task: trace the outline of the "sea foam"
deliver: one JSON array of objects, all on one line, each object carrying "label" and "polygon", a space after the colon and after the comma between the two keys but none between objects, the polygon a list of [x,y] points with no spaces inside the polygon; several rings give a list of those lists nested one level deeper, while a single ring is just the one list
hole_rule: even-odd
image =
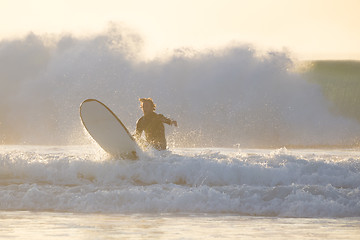
[{"label": "sea foam", "polygon": [[93,152],[91,148],[78,147],[81,151],[69,151],[70,147],[63,147],[58,153],[44,147],[42,151],[31,151],[19,147],[18,151],[6,150],[1,152],[0,210],[23,210],[81,212],[125,213],[222,213],[248,215],[296,217],[359,217],[360,187],[360,163],[357,151],[332,154],[328,152],[312,153],[301,151],[294,152],[284,149],[277,151],[258,151],[211,149],[174,149],[173,152],[144,154],[138,161],[112,159],[106,156]]}]

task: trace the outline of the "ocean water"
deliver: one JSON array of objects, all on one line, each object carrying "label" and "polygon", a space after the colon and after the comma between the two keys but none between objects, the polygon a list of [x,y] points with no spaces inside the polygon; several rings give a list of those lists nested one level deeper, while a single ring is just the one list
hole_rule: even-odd
[{"label": "ocean water", "polygon": [[19,239],[45,237],[51,239],[108,239],[115,238],[138,239],[237,239],[241,238],[306,239],[322,238],[333,239],[358,239],[360,235],[360,151],[352,149],[325,150],[254,149],[228,148],[177,148],[164,152],[146,152],[137,161],[113,159],[95,145],[77,146],[37,146],[5,145],[0,147],[0,220],[1,224],[0,237],[4,239],[12,238]]},{"label": "ocean water", "polygon": [[[29,33],[25,37],[0,40],[0,239],[37,239],[119,239],[250,239],[360,239],[360,111],[360,63],[356,61],[298,61],[289,52],[275,51],[260,53],[250,44],[233,43],[214,49],[196,49],[186,47],[161,53],[153,59],[141,58],[146,41],[140,34],[112,23],[104,32],[81,38],[70,34],[58,35],[40,35]],[[79,117],[79,106],[84,99],[95,98],[107,105],[133,133],[137,119],[142,115],[138,100],[142,97],[152,97],[157,105],[156,111],[178,121],[179,128],[166,127],[167,139],[170,150],[161,153],[151,151],[142,155],[138,161],[112,159],[99,148],[84,130]]]}]

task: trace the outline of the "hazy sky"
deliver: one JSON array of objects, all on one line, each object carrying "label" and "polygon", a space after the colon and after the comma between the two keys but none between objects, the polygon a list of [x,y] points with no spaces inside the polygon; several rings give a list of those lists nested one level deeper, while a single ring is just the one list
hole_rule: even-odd
[{"label": "hazy sky", "polygon": [[147,54],[153,55],[162,50],[180,47],[189,47],[200,48],[224,46],[232,42],[252,44],[262,50],[281,50],[285,48],[301,59],[355,59],[360,60],[360,0],[210,0],[0,0],[0,39],[8,39],[14,37],[21,37],[31,31],[37,34],[49,33],[53,34],[70,33],[80,36],[86,34],[94,34],[105,31],[109,22],[120,23],[140,34],[144,38]]}]

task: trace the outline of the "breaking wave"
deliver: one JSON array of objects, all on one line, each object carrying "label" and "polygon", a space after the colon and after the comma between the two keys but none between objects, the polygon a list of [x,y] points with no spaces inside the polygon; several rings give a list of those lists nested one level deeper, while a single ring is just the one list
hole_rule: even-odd
[{"label": "breaking wave", "polygon": [[289,54],[282,52],[270,52],[260,57],[252,47],[243,45],[230,45],[220,49],[210,49],[201,51],[185,48],[176,50],[169,56],[148,61],[141,61],[141,53],[144,42],[138,34],[123,29],[119,26],[112,26],[106,31],[90,37],[79,38],[70,35],[64,36],[42,36],[30,34],[23,38],[0,41],[0,77],[2,84],[0,91],[2,98],[0,105],[0,135],[2,143],[13,144],[78,144],[89,143],[88,137],[83,131],[79,118],[78,109],[81,102],[88,98],[96,98],[108,105],[123,121],[130,131],[134,130],[136,120],[142,115],[138,105],[138,97],[152,97],[157,105],[158,111],[177,120],[180,126],[176,129],[167,129],[170,145],[178,147],[231,146],[238,144],[248,147],[309,146],[335,145],[349,146],[357,143],[360,135],[360,125],[355,119],[331,111],[332,102],[325,97],[321,87],[318,83],[306,80],[303,74],[290,71],[295,65]]}]

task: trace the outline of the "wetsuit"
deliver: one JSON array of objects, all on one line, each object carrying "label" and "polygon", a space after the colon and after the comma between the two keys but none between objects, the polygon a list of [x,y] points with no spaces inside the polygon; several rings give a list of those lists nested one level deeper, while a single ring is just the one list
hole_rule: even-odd
[{"label": "wetsuit", "polygon": [[161,114],[158,114],[154,112],[152,112],[145,116],[145,115],[138,120],[136,126],[136,137],[140,137],[143,131],[145,132],[146,141],[153,147],[157,149],[158,150],[165,150],[166,148],[166,143],[164,123],[168,124],[168,125],[172,124],[170,119],[165,117]]}]

